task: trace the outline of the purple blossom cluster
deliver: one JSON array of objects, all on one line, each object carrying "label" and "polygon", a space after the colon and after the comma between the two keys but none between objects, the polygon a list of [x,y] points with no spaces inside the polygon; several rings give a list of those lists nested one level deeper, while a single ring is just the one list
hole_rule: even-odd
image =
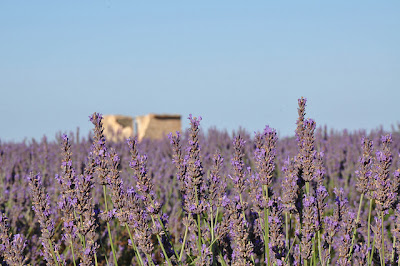
[{"label": "purple blossom cluster", "polygon": [[132,137],[125,142],[109,142],[104,135],[102,115],[94,112],[89,118],[94,130],[83,138],[78,133],[58,134],[54,142],[44,139],[14,143],[0,142],[0,264],[6,265],[269,265],[399,265],[400,251],[400,166],[400,131],[385,132],[381,129],[371,131],[330,131],[326,128],[318,128],[315,120],[306,117],[306,98],[298,100],[298,114],[294,138],[279,138],[276,130],[268,126],[253,135],[241,129],[232,133],[211,129],[207,133],[201,130],[201,117],[188,116],[190,127],[186,132],[178,132],[160,140],[143,139],[140,143]]}]

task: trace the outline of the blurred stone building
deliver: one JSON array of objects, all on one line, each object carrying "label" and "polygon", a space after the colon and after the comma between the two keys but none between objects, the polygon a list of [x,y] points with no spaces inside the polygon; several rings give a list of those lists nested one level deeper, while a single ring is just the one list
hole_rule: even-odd
[{"label": "blurred stone building", "polygon": [[181,131],[181,115],[171,114],[146,114],[148,115],[138,116],[134,118],[130,116],[116,115],[104,115],[103,123],[104,127],[104,134],[106,139],[114,142],[123,141],[132,136],[137,136],[139,142],[145,138],[154,139],[161,139],[171,132],[175,134],[176,131]]},{"label": "blurred stone building", "polygon": [[103,118],[104,134],[107,140],[109,141],[116,142],[123,141],[130,137],[134,136],[133,118],[131,116],[117,115],[104,115]]},{"label": "blurred stone building", "polygon": [[137,129],[137,133],[138,141],[140,141],[145,138],[156,139],[161,139],[167,136],[167,134],[171,132],[175,134],[176,131],[181,131],[181,115],[163,114],[148,114],[143,116],[137,116],[135,119]]}]

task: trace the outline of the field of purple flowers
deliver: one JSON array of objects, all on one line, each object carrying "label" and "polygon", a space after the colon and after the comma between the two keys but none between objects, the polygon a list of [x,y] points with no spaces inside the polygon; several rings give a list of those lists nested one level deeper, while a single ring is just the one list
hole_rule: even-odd
[{"label": "field of purple flowers", "polygon": [[157,141],[128,139],[126,143],[108,143],[103,134],[102,117],[98,112],[89,117],[95,128],[88,138],[81,139],[73,134],[58,136],[54,143],[46,140],[17,143],[0,142],[0,262],[5,265],[269,265],[400,265],[400,171],[399,167],[400,133],[395,131],[390,134],[381,130],[350,132],[339,132],[316,129],[316,121],[305,117],[306,100],[302,97],[298,102],[298,116],[294,138],[278,139],[276,131],[268,126],[262,131],[251,135],[242,129],[231,134],[213,129],[204,132],[200,131],[201,118],[189,116],[190,126],[188,130]]}]

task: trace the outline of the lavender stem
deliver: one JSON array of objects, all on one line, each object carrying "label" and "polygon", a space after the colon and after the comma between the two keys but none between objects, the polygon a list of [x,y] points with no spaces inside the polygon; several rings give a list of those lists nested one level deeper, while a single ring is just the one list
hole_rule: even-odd
[{"label": "lavender stem", "polygon": [[371,221],[372,207],[372,203],[373,199],[371,198],[369,201],[369,207],[368,222],[368,235],[367,240],[368,250],[370,246],[370,229]]},{"label": "lavender stem", "polygon": [[396,263],[395,262],[394,260],[395,256],[395,250],[396,236],[393,236],[393,246],[391,258],[392,264]]},{"label": "lavender stem", "polygon": [[218,218],[219,207],[217,207],[215,219],[214,228],[216,227]]},{"label": "lavender stem", "polygon": [[374,242],[375,237],[375,235],[372,243],[372,248],[369,260],[369,264],[367,265],[372,265],[372,261],[375,248],[375,240]]},{"label": "lavender stem", "polygon": [[[111,231],[109,222],[107,220],[107,227],[110,243],[112,250],[114,262],[116,266],[118,266],[118,262],[117,261],[115,249],[113,243]],[[103,188],[104,197],[105,205],[105,211],[108,212],[107,201],[106,186],[104,183]]]},{"label": "lavender stem", "polygon": [[358,211],[356,221],[356,226],[353,231],[352,241],[350,251],[350,260],[352,257],[354,244],[356,233],[357,226],[359,221],[360,212],[361,212],[362,203],[364,195],[364,193],[362,193],[360,199]]},{"label": "lavender stem", "polygon": [[125,226],[128,232],[130,239],[132,243],[132,245],[136,254],[136,257],[138,264],[143,265],[144,265],[141,257],[136,245],[133,240],[133,238],[128,225],[126,223]]},{"label": "lavender stem", "polygon": [[70,244],[73,260],[73,262],[74,266],[76,266],[75,257],[73,245],[72,241]]},{"label": "lavender stem", "polygon": [[319,229],[317,233],[318,235],[318,244],[319,256],[321,263],[321,265],[323,265],[322,254],[321,239],[321,229]]},{"label": "lavender stem", "polygon": [[[183,252],[185,247],[187,236],[188,230],[188,226],[186,226],[184,237],[183,243],[181,249],[180,254],[178,260],[180,261],[182,260]],[[191,213],[189,213],[188,220],[188,222],[191,218]]]},{"label": "lavender stem", "polygon": [[385,258],[384,241],[384,213],[385,212],[381,211],[381,217],[382,221],[381,226],[382,231],[381,240],[382,248],[382,252],[380,252],[381,262],[382,265],[385,265]]},{"label": "lavender stem", "polygon": [[[172,265],[166,252],[161,239],[159,235],[160,234],[157,234],[157,238],[163,253],[166,260],[169,266],[170,265],[172,266]],[[153,215],[151,215],[151,218],[154,226],[156,225]]]},{"label": "lavender stem", "polygon": [[286,247],[287,249],[290,247],[289,230],[289,219],[288,214],[289,213],[285,212],[285,221],[286,237]]},{"label": "lavender stem", "polygon": [[[264,217],[265,229],[264,233],[265,247],[265,252],[267,264],[269,266],[270,264],[269,244],[269,223],[268,219],[269,215],[269,210],[268,205],[264,210]],[[269,199],[268,190],[268,186],[264,185],[263,184],[263,189],[265,192],[266,200],[268,203]]]}]

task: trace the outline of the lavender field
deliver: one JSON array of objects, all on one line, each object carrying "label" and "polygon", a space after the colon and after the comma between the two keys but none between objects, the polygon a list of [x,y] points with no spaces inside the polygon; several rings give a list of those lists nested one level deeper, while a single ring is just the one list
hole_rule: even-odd
[{"label": "lavender field", "polygon": [[145,140],[139,143],[134,138],[122,143],[110,143],[103,136],[102,114],[94,113],[89,117],[94,129],[89,137],[80,139],[73,134],[61,134],[53,143],[46,140],[17,143],[0,142],[0,258],[2,265],[334,265],[400,265],[400,161],[400,132],[369,131],[330,131],[316,126],[318,122],[306,116],[306,99],[300,98],[298,104],[295,137],[278,139],[276,130],[268,126],[256,133],[249,133],[242,129],[231,134],[213,129],[204,132],[200,130],[201,117],[189,116],[190,128],[184,132],[170,135],[163,140]]}]

